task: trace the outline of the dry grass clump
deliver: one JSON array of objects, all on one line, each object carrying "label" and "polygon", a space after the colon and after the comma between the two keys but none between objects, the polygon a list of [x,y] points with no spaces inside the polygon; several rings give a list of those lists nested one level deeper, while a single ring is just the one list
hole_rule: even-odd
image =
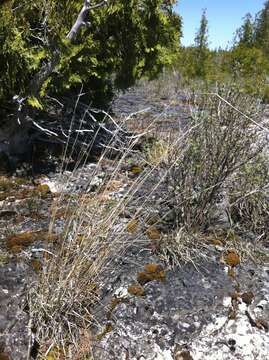
[{"label": "dry grass clump", "polygon": [[[133,193],[141,181],[146,175],[142,174],[135,179],[133,184],[128,191],[120,197],[109,197],[109,192],[112,192],[111,184],[116,182],[122,165],[130,154],[138,139],[136,136],[128,138],[123,147],[115,149],[115,144],[119,145],[116,131],[113,140],[105,149],[91,176],[94,178],[102,168],[105,158],[112,149],[114,153],[118,149],[118,156],[114,157],[112,166],[113,171],[105,176],[102,183],[95,189],[94,193],[87,193],[87,188],[76,205],[71,193],[70,200],[66,199],[66,208],[70,207],[72,210],[64,226],[63,233],[60,241],[55,248],[48,249],[45,253],[43,268],[38,279],[32,286],[28,293],[29,311],[31,321],[30,325],[34,333],[34,337],[45,357],[54,349],[60,349],[64,354],[65,359],[73,359],[78,352],[82,340],[81,333],[88,333],[90,328],[96,323],[91,312],[92,307],[98,303],[104,282],[104,273],[108,273],[111,265],[117,257],[122,255],[129,245],[125,223],[120,220],[120,215],[131,201]],[[55,228],[57,224],[56,220],[57,206],[55,206],[55,215],[50,226],[51,233]],[[59,197],[59,205],[62,201],[62,197],[68,196],[65,194]],[[86,157],[84,152],[81,156],[84,162]],[[89,190],[91,187],[91,179],[89,179]],[[70,174],[70,182],[73,178],[73,174]],[[119,126],[118,131],[122,131]]]},{"label": "dry grass clump", "polygon": [[[145,193],[141,199],[137,193],[145,184],[147,180],[158,167],[161,159],[152,167],[144,168],[137,165],[128,166],[131,155],[137,155],[134,149],[141,136],[126,136],[127,141],[121,142],[115,133],[113,141],[108,144],[99,159],[89,181],[89,189],[91,189],[91,180],[100,172],[105,172],[104,164],[113,150],[113,159],[110,158],[109,170],[103,177],[103,181],[91,192],[86,190],[77,203],[71,193],[69,199],[66,193],[58,197],[59,207],[65,199],[67,220],[60,240],[55,248],[50,248],[45,253],[44,265],[38,279],[29,290],[28,301],[29,305],[30,323],[36,342],[40,349],[40,358],[46,358],[56,351],[65,359],[73,359],[80,353],[85,333],[92,344],[98,340],[98,336],[89,335],[94,327],[99,327],[92,313],[94,305],[100,305],[102,290],[109,278],[110,271],[117,258],[123,256],[129,246],[141,246],[148,242],[145,230],[134,225],[150,195],[158,186],[161,180]],[[123,176],[131,181],[119,197],[110,196],[118,186]],[[123,214],[132,206],[135,195],[139,205],[130,219],[123,219]],[[54,207],[54,215],[50,228],[51,233],[56,230],[57,221],[57,203]],[[82,167],[87,160],[84,152],[79,155],[83,160],[79,162]],[[70,179],[63,185],[63,189],[69,181],[73,181],[77,167],[70,175]],[[123,139],[122,130],[119,124],[118,130]],[[114,156],[117,151],[119,156]]]},{"label": "dry grass clump", "polygon": [[172,268],[179,266],[186,263],[192,263],[196,267],[200,260],[205,256],[206,250],[208,246],[205,242],[201,241],[201,234],[197,233],[192,233],[188,231],[183,227],[175,231],[172,232],[163,238],[160,244],[160,256],[165,262],[167,264]]},{"label": "dry grass clump", "polygon": [[66,226],[64,240],[54,254],[48,256],[38,282],[34,285],[29,294],[30,312],[34,327],[37,326],[35,337],[41,345],[50,340],[49,345],[61,346],[66,351],[69,343],[78,344],[81,331],[90,327],[94,322],[91,312],[91,307],[98,302],[99,296],[101,290],[100,279],[110,261],[121,253],[123,244],[122,235],[116,235],[116,224],[117,212],[113,213],[102,204],[93,204],[80,204],[80,207],[73,215]]}]

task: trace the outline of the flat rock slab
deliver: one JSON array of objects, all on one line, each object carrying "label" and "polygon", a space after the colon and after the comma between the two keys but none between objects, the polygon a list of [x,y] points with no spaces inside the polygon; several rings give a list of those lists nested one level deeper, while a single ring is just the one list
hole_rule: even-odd
[{"label": "flat rock slab", "polygon": [[23,308],[23,301],[25,297],[26,283],[29,279],[31,271],[25,263],[16,261],[12,261],[7,264],[0,266],[0,331],[1,337],[0,339],[1,349],[10,359],[19,360],[26,359],[28,348],[28,330],[27,328],[29,319]]},{"label": "flat rock slab", "polygon": [[[99,334],[100,342],[96,344],[94,352],[97,359],[153,359],[181,359],[180,354],[185,351],[195,360],[204,359],[243,359],[264,359],[269,358],[269,335],[266,328],[258,328],[251,323],[245,312],[248,311],[253,319],[263,319],[265,325],[269,320],[269,273],[268,268],[251,265],[240,265],[237,270],[236,281],[227,275],[227,268],[218,261],[218,254],[213,249],[208,258],[200,263],[198,270],[190,264],[166,272],[166,281],[151,281],[143,286],[145,292],[144,296],[135,296],[128,293],[128,287],[136,281],[138,271],[143,271],[143,265],[140,269],[135,263],[143,263],[143,256],[138,256],[137,260],[131,263],[119,264],[111,274],[112,282],[109,290],[104,299],[108,310],[104,318],[97,311],[97,317],[100,325]],[[239,296],[233,308],[231,295],[235,293],[236,289],[241,294],[250,290],[254,295],[254,299],[249,308]],[[229,319],[228,314],[235,308],[235,319]],[[152,257],[151,261],[159,261]]]}]

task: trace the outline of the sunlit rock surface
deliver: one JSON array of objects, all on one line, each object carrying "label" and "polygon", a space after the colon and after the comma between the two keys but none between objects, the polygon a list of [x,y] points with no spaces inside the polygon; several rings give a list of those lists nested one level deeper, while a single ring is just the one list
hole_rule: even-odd
[{"label": "sunlit rock surface", "polygon": [[[125,259],[111,275],[110,291],[105,297],[108,310],[114,297],[121,299],[111,313],[100,319],[103,328],[108,323],[112,325],[110,332],[106,334],[96,346],[95,350],[96,358],[104,360],[108,356],[112,359],[180,359],[180,353],[186,351],[195,359],[222,359],[226,360],[235,359],[257,359],[262,360],[269,357],[269,335],[268,331],[269,315],[269,268],[250,265],[240,265],[237,271],[237,280],[235,281],[228,276],[224,265],[219,262],[219,256],[217,251],[213,250],[208,253],[208,259],[200,263],[197,269],[188,264],[176,269],[167,271],[165,281],[159,281],[155,280],[144,285],[144,292],[143,296],[128,294],[128,286],[137,279],[137,272],[143,269],[142,263],[148,260],[148,254],[136,256],[130,255],[132,259]],[[234,305],[232,298],[236,288],[240,294],[250,290],[254,293],[253,303],[248,307],[239,296]],[[254,321],[262,318],[264,326],[258,327],[254,325],[246,314],[246,310]],[[231,308],[235,310],[235,319],[230,316]],[[240,290],[236,287],[239,282]],[[140,263],[141,269],[136,265]]]}]

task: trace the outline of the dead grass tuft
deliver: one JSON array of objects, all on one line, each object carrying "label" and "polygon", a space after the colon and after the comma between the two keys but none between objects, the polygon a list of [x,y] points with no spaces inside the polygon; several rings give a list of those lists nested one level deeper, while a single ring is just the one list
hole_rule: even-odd
[{"label": "dead grass tuft", "polygon": [[[112,195],[119,187],[119,175],[139,137],[129,137],[128,143],[122,148],[118,148],[118,156],[114,157],[112,161],[112,170],[105,174],[103,181],[95,188],[94,192],[84,194],[77,200],[70,194],[69,199],[65,194],[57,198],[52,210],[52,221],[50,225],[50,233],[55,230],[58,209],[57,201],[60,207],[64,196],[66,208],[68,213],[60,241],[54,249],[50,248],[50,252],[43,265],[43,271],[39,273],[39,278],[32,286],[28,294],[31,324],[34,328],[34,337],[41,347],[45,357],[49,354],[51,349],[60,348],[64,353],[64,358],[76,358],[81,346],[81,332],[89,333],[94,325],[98,327],[92,314],[92,307],[99,303],[105,279],[113,262],[127,250],[130,245],[134,246],[134,241],[129,242],[132,231],[133,225],[127,225],[120,216],[128,206],[138,188],[140,188],[147,177],[147,171],[139,172],[130,185],[128,189],[118,197]],[[100,171],[104,171],[103,166],[104,160],[111,150],[115,151],[115,143],[119,143],[117,138],[115,142],[111,142],[104,151],[99,160],[91,177],[97,176]],[[69,181],[75,176],[71,173]],[[89,179],[89,189],[91,185],[91,179]],[[82,158],[85,159],[85,154],[81,154]],[[134,225],[134,220],[130,223]]]}]

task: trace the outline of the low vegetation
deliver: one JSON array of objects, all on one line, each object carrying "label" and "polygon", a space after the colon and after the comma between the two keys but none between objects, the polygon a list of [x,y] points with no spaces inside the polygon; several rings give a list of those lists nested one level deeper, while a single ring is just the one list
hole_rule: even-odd
[{"label": "low vegetation", "polygon": [[[8,86],[0,86],[0,109],[7,120],[15,108],[10,99],[17,94],[25,96],[27,112],[47,111],[46,105],[52,98],[64,113],[65,108],[56,97],[79,93],[74,109],[68,109],[71,121],[70,130],[61,129],[63,136],[69,140],[73,122],[85,125],[86,113],[97,125],[100,118],[93,116],[102,112],[102,123],[98,129],[104,129],[107,117],[113,125],[113,132],[108,126],[109,142],[101,144],[102,151],[96,157],[95,167],[85,188],[75,195],[65,189],[73,182],[79,168],[86,169],[92,145],[82,140],[75,152],[76,143],[67,144],[63,152],[62,187],[56,195],[52,195],[49,185],[25,186],[21,178],[10,182],[4,177],[0,177],[0,200],[5,201],[14,194],[25,203],[27,213],[41,220],[39,211],[48,205],[50,220],[48,232],[32,231],[6,234],[6,249],[0,252],[0,265],[9,261],[9,257],[25,251],[37,241],[42,241],[39,258],[32,261],[36,276],[27,291],[27,310],[29,317],[29,358],[34,350],[38,359],[93,359],[92,346],[113,329],[110,321],[100,333],[93,309],[102,305],[102,293],[109,284],[111,272],[128,251],[148,250],[161,262],[144,264],[143,270],[128,288],[128,296],[145,296],[145,283],[166,280],[166,271],[188,262],[199,268],[199,258],[207,256],[208,249],[213,246],[221,249],[225,263],[233,270],[242,261],[251,259],[256,262],[269,260],[263,245],[268,243],[269,195],[268,121],[265,116],[265,104],[269,97],[267,80],[269,47],[267,39],[269,24],[265,14],[269,8],[268,0],[254,22],[247,15],[230,50],[211,51],[208,46],[208,22],[204,11],[194,46],[184,48],[176,46],[181,30],[181,19],[172,10],[173,1],[140,1],[103,3],[89,18],[90,22],[72,45],[67,42],[66,33],[74,22],[81,5],[79,1],[73,1],[65,7],[52,0],[38,3],[6,1],[0,11],[0,29],[3,40],[0,63],[3,68],[0,80]],[[116,89],[125,89],[142,78],[138,84],[144,92],[150,94],[153,103],[166,102],[161,111],[153,116],[143,109],[122,119],[93,108],[93,114],[83,102],[89,99],[106,109]],[[56,48],[63,55],[56,68],[35,94],[29,93],[29,84],[49,63]],[[114,297],[107,320],[119,303],[126,301],[126,297]],[[76,159],[72,172],[66,172],[65,164]],[[80,126],[75,132],[75,140],[79,138]],[[15,213],[4,210],[2,217]]]},{"label": "low vegetation", "polygon": [[[43,354],[59,348],[68,356],[78,356],[78,350],[86,335],[93,342],[98,339],[92,333],[95,323],[91,313],[92,308],[101,301],[102,288],[109,281],[108,274],[113,267],[117,258],[124,256],[129,247],[150,243],[166,266],[173,267],[189,261],[199,267],[199,258],[205,254],[209,246],[219,245],[226,249],[235,248],[244,257],[248,256],[244,242],[249,238],[263,240],[267,237],[266,226],[268,219],[268,156],[264,151],[265,142],[262,109],[254,98],[229,88],[220,88],[216,93],[190,94],[189,101],[191,108],[188,123],[182,131],[169,137],[170,141],[160,138],[145,147],[142,153],[133,152],[134,146],[140,137],[135,137],[113,162],[114,172],[106,174],[105,183],[97,187],[92,195],[83,196],[68,218],[62,238],[55,247],[51,247],[44,260],[42,272],[29,293],[30,316],[35,328],[35,337]],[[112,199],[110,185],[115,182],[122,173],[122,167],[128,165],[130,181],[124,180],[128,185],[122,198]],[[139,279],[137,284],[130,284],[129,293],[139,297],[144,295],[143,285]],[[131,209],[135,202],[136,208],[128,222],[122,220],[122,214]],[[150,198],[155,188],[161,201],[161,206],[155,204]],[[96,168],[100,167],[105,158],[104,153]],[[51,230],[55,227],[52,222]]]}]

